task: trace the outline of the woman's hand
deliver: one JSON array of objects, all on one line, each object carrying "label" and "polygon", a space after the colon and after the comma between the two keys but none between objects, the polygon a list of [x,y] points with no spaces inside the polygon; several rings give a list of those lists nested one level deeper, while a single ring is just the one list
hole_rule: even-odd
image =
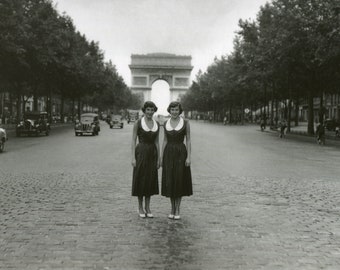
[{"label": "woman's hand", "polygon": [[185,166],[189,167],[191,165],[191,161],[190,158],[187,158],[185,162]]},{"label": "woman's hand", "polygon": [[136,158],[132,159],[131,163],[133,167],[136,167],[136,159],[134,159]]}]

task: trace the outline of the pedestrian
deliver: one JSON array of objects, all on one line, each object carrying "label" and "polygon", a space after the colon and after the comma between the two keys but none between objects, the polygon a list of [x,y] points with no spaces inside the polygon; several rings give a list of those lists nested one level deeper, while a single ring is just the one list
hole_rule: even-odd
[{"label": "pedestrian", "polygon": [[[159,194],[158,177],[158,170],[160,166],[159,137],[159,124],[153,118],[154,113],[158,110],[156,106],[151,100],[144,103],[142,110],[144,114],[144,116],[136,121],[133,128],[133,132],[131,150],[133,171],[132,192],[132,196],[138,196],[138,212],[140,217],[143,218],[147,217],[152,218],[153,216],[150,209],[150,204],[151,196],[154,195]],[[145,198],[145,207],[143,207],[143,198]],[[135,144],[138,137],[138,145]]]},{"label": "pedestrian", "polygon": [[265,118],[261,118],[260,125],[261,132],[262,130],[263,132],[266,127],[266,123]]},{"label": "pedestrian", "polygon": [[324,146],[325,142],[325,128],[323,124],[322,123],[318,123],[316,129],[317,143],[319,144],[323,144]]},{"label": "pedestrian", "polygon": [[[183,111],[180,102],[171,102],[167,109],[171,116],[164,124],[164,139],[162,147],[162,186],[161,195],[170,198],[171,206],[171,211],[168,217],[172,219],[180,220],[180,205],[183,196],[189,196],[193,194],[192,187],[192,181],[190,165],[191,165],[191,151],[190,128],[189,121],[180,116]],[[185,145],[184,142],[184,137],[185,139]]]},{"label": "pedestrian", "polygon": [[285,129],[287,128],[287,124],[285,120],[283,120],[280,124],[280,136],[278,137],[283,138],[285,134]]},{"label": "pedestrian", "polygon": [[223,124],[226,125],[227,123],[227,116],[225,116],[223,120]]}]

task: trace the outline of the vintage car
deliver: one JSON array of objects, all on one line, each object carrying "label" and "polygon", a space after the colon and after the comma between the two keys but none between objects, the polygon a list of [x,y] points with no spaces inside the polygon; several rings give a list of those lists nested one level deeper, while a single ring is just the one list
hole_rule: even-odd
[{"label": "vintage car", "polygon": [[4,148],[4,146],[7,139],[8,141],[8,137],[7,137],[5,129],[1,128],[0,129],[0,153],[3,152]]},{"label": "vintage car", "polygon": [[80,115],[80,120],[77,120],[75,124],[75,134],[76,136],[86,134],[91,134],[92,136],[100,134],[99,133],[100,129],[99,118],[98,114],[94,113],[85,113]]},{"label": "vintage car", "polygon": [[117,128],[121,128],[122,129],[124,127],[123,118],[121,115],[111,115],[109,123],[111,129],[115,127]]},{"label": "vintage car", "polygon": [[48,121],[48,116],[47,112],[26,112],[23,119],[16,127],[16,136],[20,136],[24,134],[29,135],[33,135],[37,136],[41,134],[45,134],[47,136],[49,135],[50,129],[50,124]]}]

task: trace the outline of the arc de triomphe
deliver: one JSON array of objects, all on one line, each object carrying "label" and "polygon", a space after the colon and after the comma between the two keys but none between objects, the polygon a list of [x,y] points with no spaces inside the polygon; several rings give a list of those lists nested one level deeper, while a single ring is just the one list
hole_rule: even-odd
[{"label": "arc de triomphe", "polygon": [[132,78],[131,89],[133,93],[143,93],[144,101],[151,100],[151,92],[153,83],[158,80],[164,80],[169,84],[170,92],[170,101],[179,101],[181,95],[187,91],[190,85],[190,77],[193,66],[191,66],[191,56],[182,56],[164,53],[153,53],[144,55],[132,54],[131,57],[131,63],[129,66]]}]

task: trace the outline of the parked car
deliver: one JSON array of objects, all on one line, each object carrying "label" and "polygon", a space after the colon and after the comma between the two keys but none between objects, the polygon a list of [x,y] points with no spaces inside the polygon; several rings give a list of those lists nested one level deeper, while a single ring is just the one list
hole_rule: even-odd
[{"label": "parked car", "polygon": [[8,139],[5,129],[1,128],[0,129],[0,153],[3,152],[5,143]]},{"label": "parked car", "polygon": [[33,135],[37,136],[43,133],[47,136],[49,135],[50,129],[50,124],[48,121],[48,116],[47,112],[26,112],[23,119],[16,127],[16,136],[20,136],[24,134],[29,135]]},{"label": "parked car", "polygon": [[75,134],[76,136],[86,134],[91,134],[92,136],[100,134],[99,133],[100,129],[99,118],[98,114],[94,113],[85,113],[80,115],[80,120],[77,120],[75,124]]},{"label": "parked car", "polygon": [[340,122],[334,119],[326,119],[324,122],[324,126],[325,126],[327,130],[331,131],[335,131],[336,129],[336,127],[340,127]]},{"label": "parked car", "polygon": [[111,115],[109,124],[111,129],[115,127],[123,129],[122,128],[124,127],[123,118],[121,115]]}]

